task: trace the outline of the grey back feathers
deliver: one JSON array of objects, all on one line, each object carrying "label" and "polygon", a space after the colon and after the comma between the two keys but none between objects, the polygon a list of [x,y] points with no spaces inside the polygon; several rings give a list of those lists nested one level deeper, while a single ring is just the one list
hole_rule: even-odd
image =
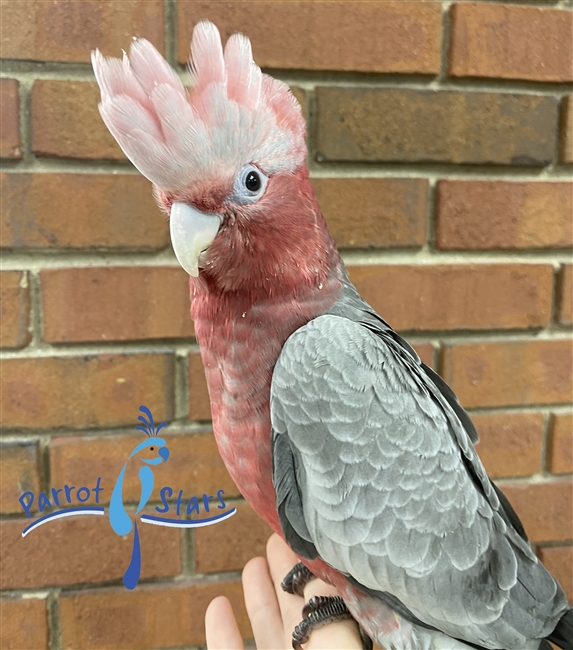
[{"label": "grey back feathers", "polygon": [[538,648],[539,640],[551,633],[568,605],[562,590],[533,554],[516,514],[490,481],[471,443],[478,439],[474,426],[451,390],[361,298],[349,281],[333,309],[299,329],[287,340],[274,370],[271,392],[274,480],[280,519],[287,540],[301,557],[312,558],[318,555],[368,593],[378,595],[410,620],[481,647],[514,649]]}]

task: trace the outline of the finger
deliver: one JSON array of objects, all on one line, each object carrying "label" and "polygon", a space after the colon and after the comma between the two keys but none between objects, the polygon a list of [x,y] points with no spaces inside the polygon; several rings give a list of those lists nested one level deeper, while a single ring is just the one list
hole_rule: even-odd
[{"label": "finger", "polygon": [[223,596],[219,596],[210,603],[207,609],[205,617],[206,638],[208,650],[244,650],[242,638],[237,626],[236,620],[229,600]]},{"label": "finger", "polygon": [[286,575],[300,560],[277,534],[273,534],[267,542],[267,555],[270,572],[280,609],[283,622],[284,630],[285,647],[289,648],[291,644],[292,632],[294,628],[302,620],[302,608],[304,605],[304,601],[301,597],[285,592],[281,587],[281,582]]},{"label": "finger", "polygon": [[267,561],[260,556],[249,561],[245,567],[242,576],[245,602],[247,611],[251,624],[257,648],[269,650],[284,650],[284,640],[285,634],[280,610],[275,589],[269,571]]}]

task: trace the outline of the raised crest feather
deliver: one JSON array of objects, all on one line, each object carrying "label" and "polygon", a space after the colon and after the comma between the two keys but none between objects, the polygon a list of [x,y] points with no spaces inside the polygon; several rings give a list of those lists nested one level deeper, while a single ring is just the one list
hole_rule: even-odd
[{"label": "raised crest feather", "polygon": [[250,41],[239,33],[230,37],[224,51],[217,27],[204,20],[195,26],[191,43],[190,90],[184,87],[179,77],[150,42],[143,39],[134,40],[128,55],[124,53],[123,60],[105,57],[97,50],[92,53],[92,64],[101,92],[100,115],[120,146],[139,171],[163,191],[174,191],[186,188],[209,177],[224,174],[231,176],[246,163],[256,164],[267,174],[296,171],[306,158],[305,125],[299,106],[286,85],[262,73],[253,60]]}]

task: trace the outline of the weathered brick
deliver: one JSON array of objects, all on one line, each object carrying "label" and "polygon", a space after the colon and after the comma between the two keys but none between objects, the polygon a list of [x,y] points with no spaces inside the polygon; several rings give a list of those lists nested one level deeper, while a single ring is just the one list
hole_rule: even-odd
[{"label": "weathered brick", "polygon": [[317,87],[316,92],[317,120],[317,151],[319,160],[431,162],[481,164],[544,165],[552,161],[556,143],[557,101],[554,97],[495,93],[412,90],[402,89],[347,87]]},{"label": "weathered brick", "polygon": [[126,48],[132,36],[148,38],[162,51],[164,46],[163,17],[163,0],[147,0],[143,3],[136,0],[113,0],[106,2],[95,0],[51,0],[43,2],[14,2],[10,0],[3,0],[0,4],[3,19],[2,42],[2,56],[6,58],[42,61],[89,62],[91,49],[102,48],[108,54],[117,54],[122,47]]},{"label": "weathered brick", "polygon": [[[51,440],[49,448],[51,485],[56,488],[65,485],[82,485],[87,481],[91,486],[100,477],[103,490],[100,494],[100,503],[109,503],[113,487],[125,460],[141,439],[141,435],[113,435],[115,436],[58,437]],[[166,464],[154,468],[155,487],[149,502],[160,502],[160,489],[169,485],[173,490],[173,499],[182,489],[184,499],[205,494],[214,495],[222,488],[225,493],[224,498],[239,496],[239,491],[229,476],[220,457],[212,434],[174,434],[161,432],[161,436],[166,440],[170,455]],[[125,503],[138,503],[141,491],[141,484],[138,473],[138,467],[128,463],[123,486],[123,499]],[[94,505],[96,496],[92,494],[87,504]]]},{"label": "weathered brick", "polygon": [[195,544],[195,570],[200,573],[208,573],[226,571],[240,571],[251,558],[258,555],[265,556],[266,543],[272,532],[271,528],[254,512],[248,504],[237,504],[237,513],[229,519],[216,525],[198,528],[194,530]]},{"label": "weathered brick", "polygon": [[[40,529],[29,532],[23,539],[20,534],[33,520],[28,518],[5,520],[0,523],[3,543],[0,552],[0,583],[2,589],[29,588],[120,580],[129,565],[133,543],[133,533],[120,537],[112,530],[107,516],[81,516],[67,517],[46,523]],[[140,523],[138,527],[140,535],[142,564],[141,578],[175,576],[181,572],[181,530]]]},{"label": "weathered brick", "polygon": [[30,341],[31,335],[29,329],[30,295],[29,288],[29,281],[27,273],[16,271],[6,271],[0,273],[0,347],[22,348]]},{"label": "weathered brick", "polygon": [[552,414],[551,419],[548,442],[547,459],[548,457],[548,469],[552,472],[557,474],[562,473],[569,473],[573,472],[573,413],[567,413],[565,414]]},{"label": "weathered brick", "polygon": [[479,455],[490,477],[497,478],[525,476],[532,475],[541,471],[541,458],[544,427],[544,416],[539,413],[515,413],[513,414],[501,414],[473,415],[472,419],[480,436],[480,442],[476,448]]},{"label": "weathered brick", "polygon": [[573,391],[572,374],[572,340],[528,340],[477,344],[473,343],[446,345],[444,351],[442,375],[456,393],[462,404],[466,407],[564,403],[570,402]]},{"label": "weathered brick", "polygon": [[335,2],[275,1],[253,2],[183,2],[178,4],[179,34],[179,61],[185,63],[189,54],[189,43],[193,27],[199,21],[206,18],[211,20],[218,26],[224,40],[237,31],[246,34],[252,41],[255,60],[260,67],[271,68],[436,74],[440,70],[441,7],[435,3],[407,3],[378,1],[364,2]]},{"label": "weathered brick", "polygon": [[32,88],[32,122],[33,130],[32,149],[37,156],[68,158],[126,160],[125,156],[103,122],[97,108],[100,97],[100,92],[96,82],[43,80],[36,80]]},{"label": "weathered brick", "polygon": [[46,428],[53,427],[78,428],[136,423],[140,404],[148,405],[157,420],[171,420],[173,412],[173,385],[174,365],[172,356],[167,354],[119,354],[50,358],[45,357],[4,359],[0,381],[3,400],[3,426],[7,428]]},{"label": "weathered brick", "polygon": [[553,541],[570,540],[573,536],[573,524],[571,518],[571,514],[573,507],[573,485],[571,481],[502,485],[502,490],[509,500],[522,522],[531,543],[539,543]]},{"label": "weathered brick", "polygon": [[573,599],[573,546],[567,546],[563,547],[541,547],[539,550],[539,557],[548,570],[556,577],[567,596],[570,603]]},{"label": "weathered brick", "polygon": [[573,265],[564,265],[561,271],[558,285],[559,287],[558,310],[557,319],[560,325],[569,325],[573,324]]},{"label": "weathered brick", "polygon": [[569,247],[573,245],[573,229],[570,224],[573,211],[573,187],[572,183],[543,182],[465,181],[439,181],[437,196],[436,246],[441,249],[495,249]]},{"label": "weathered brick", "polygon": [[369,265],[349,267],[350,277],[365,300],[398,330],[476,329],[542,327],[549,323],[551,312],[553,273],[551,265],[480,264],[476,265],[433,265],[413,266]]},{"label": "weathered brick", "polygon": [[313,178],[312,182],[319,204],[328,224],[331,234],[339,248],[356,248],[421,247],[425,242],[428,183],[424,179],[346,178]]},{"label": "weathered brick", "polygon": [[0,132],[0,158],[21,158],[22,156],[20,133],[19,106],[19,84],[17,80],[11,79],[0,79],[0,110],[2,117]]},{"label": "weathered brick", "polygon": [[122,588],[109,588],[61,594],[60,603],[62,646],[65,650],[116,650],[120,648],[166,648],[205,644],[204,615],[210,601],[217,596],[224,595],[230,599],[243,638],[252,638],[252,633],[245,609],[240,581],[219,581],[205,584],[178,583],[169,586],[155,585],[142,585],[132,592]]},{"label": "weathered brick", "polygon": [[192,337],[193,333],[190,311],[188,275],[179,267],[150,267],[102,267],[47,269],[40,273],[42,292],[43,326],[43,338],[52,343],[110,340],[136,340]]},{"label": "weathered brick", "polygon": [[203,364],[199,353],[191,353],[189,357],[188,377],[189,383],[189,417],[193,420],[211,420],[211,412],[209,396],[207,386]]},{"label": "weathered brick", "polygon": [[479,77],[557,82],[573,81],[573,43],[570,11],[550,8],[529,7],[489,3],[462,3],[452,5],[450,61],[449,70],[451,75],[461,77]]},{"label": "weathered brick", "polygon": [[560,161],[567,163],[573,163],[573,95],[570,95],[562,100],[562,112],[561,135],[561,142]]},{"label": "weathered brick", "polygon": [[3,598],[0,602],[0,647],[4,650],[20,650],[24,648],[36,650],[48,650],[49,635],[47,609],[46,600],[37,598]]},{"label": "weathered brick", "polygon": [[39,452],[37,442],[24,442],[20,443],[0,443],[0,510],[2,514],[22,512],[18,499],[25,491],[32,491],[35,495],[40,491],[41,475]]},{"label": "weathered brick", "polygon": [[69,248],[77,249],[86,248],[162,249],[169,245],[169,229],[167,220],[160,214],[151,194],[151,184],[143,176],[116,174],[1,173],[0,178],[0,190],[2,197],[1,242],[4,248],[36,248],[40,249]]}]

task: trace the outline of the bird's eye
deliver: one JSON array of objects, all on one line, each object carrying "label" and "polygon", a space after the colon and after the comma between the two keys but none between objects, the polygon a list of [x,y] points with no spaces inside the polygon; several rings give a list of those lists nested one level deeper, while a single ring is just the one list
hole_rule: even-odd
[{"label": "bird's eye", "polygon": [[150,451],[153,451],[154,449],[154,447],[150,447]]},{"label": "bird's eye", "polygon": [[241,169],[235,180],[232,194],[229,198],[234,203],[238,205],[245,205],[257,202],[264,194],[268,180],[268,177],[259,169],[252,164],[248,164]]},{"label": "bird's eye", "polygon": [[245,185],[248,190],[252,192],[257,192],[261,186],[261,182],[260,177],[258,173],[254,171],[250,171],[246,176]]}]

